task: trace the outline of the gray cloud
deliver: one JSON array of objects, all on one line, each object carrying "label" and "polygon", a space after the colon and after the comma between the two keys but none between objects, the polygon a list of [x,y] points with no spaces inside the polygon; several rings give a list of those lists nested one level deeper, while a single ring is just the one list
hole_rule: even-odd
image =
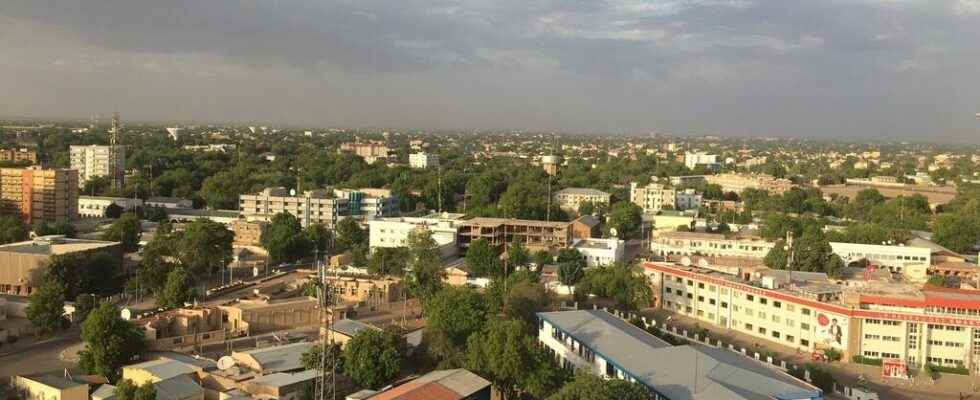
[{"label": "gray cloud", "polygon": [[236,120],[329,125],[393,125],[440,128],[524,128],[606,131],[835,136],[972,138],[980,128],[972,116],[980,106],[976,69],[980,62],[980,0],[655,0],[552,0],[388,1],[366,0],[5,0],[0,15],[0,88],[20,95],[3,97],[0,104],[9,114],[83,116],[116,108],[132,118],[191,120]]}]

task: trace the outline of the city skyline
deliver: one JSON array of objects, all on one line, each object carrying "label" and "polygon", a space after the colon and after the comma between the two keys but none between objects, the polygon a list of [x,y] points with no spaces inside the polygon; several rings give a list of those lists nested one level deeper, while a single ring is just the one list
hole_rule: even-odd
[{"label": "city skyline", "polygon": [[42,1],[13,1],[0,12],[0,49],[6,56],[0,65],[0,89],[17,94],[0,100],[3,115],[86,119],[118,109],[128,120],[257,122],[325,126],[401,126],[422,129],[521,129],[542,131],[697,134],[831,138],[970,140],[980,131],[980,94],[974,90],[980,57],[974,39],[980,35],[980,1],[907,1],[801,2],[747,1],[615,1],[599,3],[525,2],[400,3],[398,8],[382,2],[195,3],[162,5],[151,2],[93,2],[69,7]]}]

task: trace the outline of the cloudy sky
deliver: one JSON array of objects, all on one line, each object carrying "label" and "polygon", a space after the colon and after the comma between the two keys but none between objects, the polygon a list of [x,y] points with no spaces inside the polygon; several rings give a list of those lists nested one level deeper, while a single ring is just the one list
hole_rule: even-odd
[{"label": "cloudy sky", "polygon": [[980,0],[459,0],[0,0],[0,116],[81,117],[118,110],[126,119],[308,124],[323,126],[392,126],[422,128],[516,128],[605,132],[842,137],[941,138],[962,141],[980,138],[980,37]]}]

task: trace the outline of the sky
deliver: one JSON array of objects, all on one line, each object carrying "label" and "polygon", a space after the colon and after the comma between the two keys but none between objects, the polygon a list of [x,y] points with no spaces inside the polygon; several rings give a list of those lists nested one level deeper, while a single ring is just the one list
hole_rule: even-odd
[{"label": "sky", "polygon": [[544,0],[0,0],[0,116],[87,118],[119,111],[124,119],[189,123],[193,121],[230,121],[254,124],[333,127],[382,127],[473,130],[502,129],[643,134],[650,133],[847,138],[937,139],[974,142],[980,135],[980,0]]}]

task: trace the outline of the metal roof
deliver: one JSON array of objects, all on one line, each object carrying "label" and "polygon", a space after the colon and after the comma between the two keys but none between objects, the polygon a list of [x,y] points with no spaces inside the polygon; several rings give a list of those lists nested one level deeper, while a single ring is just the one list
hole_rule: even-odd
[{"label": "metal roof", "polygon": [[335,322],[331,326],[331,330],[349,337],[353,337],[359,332],[367,329],[380,330],[380,329],[372,325],[359,321],[347,319],[342,319]]},{"label": "metal roof", "polygon": [[76,381],[66,377],[49,374],[36,374],[32,375],[22,375],[21,378],[28,379],[59,390],[63,390],[88,384]]},{"label": "metal roof", "polygon": [[256,378],[248,383],[273,387],[281,387],[312,380],[316,378],[317,374],[317,370],[305,370],[301,372],[291,374],[279,372],[263,376]]},{"label": "metal roof", "polygon": [[302,359],[302,354],[309,350],[312,344],[307,342],[301,342],[286,345],[269,347],[242,352],[241,353],[249,356],[255,359],[261,367],[263,372],[281,372],[286,371],[299,370],[303,368]]},{"label": "metal roof", "polygon": [[165,380],[179,376],[195,373],[196,369],[189,365],[179,361],[167,359],[159,359],[136,364],[125,366],[124,369],[142,370],[151,375],[161,380]]},{"label": "metal roof", "polygon": [[779,371],[736,353],[721,349],[698,345],[690,346],[673,346],[618,318],[603,311],[592,310],[538,313],[539,317],[562,330],[629,375],[664,396],[674,400],[769,400],[791,394],[806,394],[799,397],[819,397],[820,390]]},{"label": "metal roof", "polygon": [[197,394],[204,392],[204,389],[193,379],[188,374],[175,377],[159,381],[154,384],[157,395],[157,400],[180,400],[198,397]]}]

